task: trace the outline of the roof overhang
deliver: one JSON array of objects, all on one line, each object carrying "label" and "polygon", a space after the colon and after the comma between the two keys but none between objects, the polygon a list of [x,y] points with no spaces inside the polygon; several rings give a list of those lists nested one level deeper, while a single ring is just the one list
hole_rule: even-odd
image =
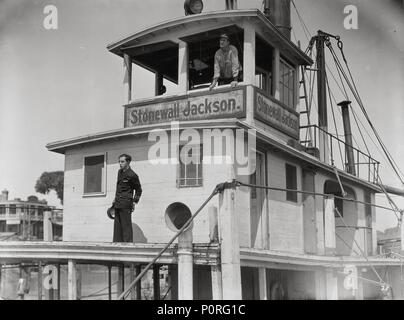
[{"label": "roof overhang", "polygon": [[[264,30],[265,36],[271,39],[272,43],[281,49],[284,53],[293,58],[301,65],[313,65],[312,59],[308,56],[298,47],[283,35],[266,17],[259,9],[247,9],[245,10],[231,10],[210,12],[186,16],[166,21],[144,29],[138,32],[108,45],[107,50],[122,57],[125,51],[131,49],[155,42],[160,42],[164,40],[169,40],[178,42],[185,37],[205,30],[219,28],[226,25],[243,25],[245,22],[257,25],[259,30]],[[182,36],[173,37],[174,34],[181,34]]]}]

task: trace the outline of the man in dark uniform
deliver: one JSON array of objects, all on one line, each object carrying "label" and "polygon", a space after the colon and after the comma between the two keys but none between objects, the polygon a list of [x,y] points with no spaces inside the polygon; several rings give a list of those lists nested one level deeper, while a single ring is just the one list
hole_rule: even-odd
[{"label": "man in dark uniform", "polygon": [[[142,193],[142,190],[138,175],[129,167],[132,157],[126,154],[119,155],[120,170],[118,172],[117,182],[115,199],[113,203],[115,210],[114,227],[113,242],[133,242],[133,232],[132,227],[131,214],[134,209],[134,203],[137,204]],[[133,191],[135,191],[135,195],[133,197]]]}]

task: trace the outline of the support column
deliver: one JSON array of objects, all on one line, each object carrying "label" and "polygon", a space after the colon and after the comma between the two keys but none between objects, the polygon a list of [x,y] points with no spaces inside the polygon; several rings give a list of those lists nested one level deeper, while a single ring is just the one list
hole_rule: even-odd
[{"label": "support column", "polygon": [[68,300],[77,300],[78,298],[78,275],[76,262],[73,260],[69,260],[68,263]]},{"label": "support column", "polygon": [[324,199],[324,232],[325,254],[328,255],[336,255],[336,240],[335,215],[334,196],[330,196]]},{"label": "support column", "polygon": [[[131,263],[130,266],[130,283],[132,283],[135,279],[135,267],[134,263]],[[135,287],[132,287],[131,290],[131,300],[135,300],[136,298],[136,291]]]},{"label": "support column", "polygon": [[267,291],[267,285],[266,272],[266,268],[260,267],[259,269],[258,267],[259,275],[259,292],[260,300],[268,300]]},{"label": "support column", "polygon": [[[136,286],[136,298],[137,300],[141,300],[141,281],[140,279]],[[136,278],[141,272],[141,265],[137,265],[136,268]]]},{"label": "support column", "polygon": [[325,277],[326,283],[326,299],[329,300],[338,300],[338,284],[337,277],[333,269],[328,269],[327,268]]},{"label": "support column", "polygon": [[178,249],[177,253],[178,257],[178,300],[193,300],[193,259],[192,236],[192,230],[188,229],[181,234],[178,239]]},{"label": "support column", "polygon": [[109,265],[107,266],[108,268],[108,300],[112,300],[112,274],[111,269],[113,268]]},{"label": "support column", "polygon": [[132,58],[126,53],[125,52],[123,56],[124,64],[124,104],[125,104],[129,103],[132,99]]},{"label": "support column", "polygon": [[219,265],[212,265],[211,268],[212,288],[212,299],[215,300],[223,300],[222,283],[222,277],[221,266]]},{"label": "support column", "polygon": [[37,284],[38,296],[38,300],[42,300],[42,295],[43,279],[42,275],[43,269],[41,261],[40,263],[39,261],[38,266]]},{"label": "support column", "polygon": [[[242,300],[241,287],[241,275],[240,260],[239,231],[235,209],[235,189],[226,189],[220,194],[219,198],[220,208],[219,206],[220,222],[221,248],[221,264],[222,274],[223,296],[224,300]],[[230,175],[234,176],[234,173]]]},{"label": "support column", "polygon": [[280,51],[277,47],[273,49],[272,70],[272,93],[275,98],[275,99],[280,100],[280,89],[279,85],[280,77],[279,72],[280,74]]},{"label": "support column", "polygon": [[53,235],[52,216],[52,212],[50,211],[44,211],[43,216],[43,240],[49,242],[53,241]]},{"label": "support column", "polygon": [[123,264],[118,266],[118,274],[117,291],[117,296],[120,296],[124,291],[124,266]]},{"label": "support column", "polygon": [[153,288],[154,300],[160,300],[160,266],[158,265],[154,265],[153,268]]},{"label": "support column", "polygon": [[255,57],[256,41],[255,30],[251,24],[245,22],[244,27],[244,37],[243,60],[243,82],[248,85],[255,85]]},{"label": "support column", "polygon": [[315,278],[315,296],[316,300],[326,300],[327,297],[326,286],[325,272],[322,270],[316,270],[315,272],[314,270]]},{"label": "support column", "polygon": [[55,298],[56,300],[60,300],[60,283],[61,271],[60,264],[57,264],[56,266],[57,278],[56,283],[57,281],[57,286],[54,291],[55,291]]},{"label": "support column", "polygon": [[188,83],[189,75],[189,65],[188,60],[189,58],[188,45],[185,41],[181,41],[179,42],[178,69],[178,86],[181,94],[186,94],[188,90],[189,86],[189,81]]}]

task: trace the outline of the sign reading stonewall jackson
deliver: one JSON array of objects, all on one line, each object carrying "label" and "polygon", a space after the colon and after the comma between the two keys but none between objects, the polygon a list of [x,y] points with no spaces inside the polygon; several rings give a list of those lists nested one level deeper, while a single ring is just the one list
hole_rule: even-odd
[{"label": "sign reading stonewall jackson", "polygon": [[299,114],[295,111],[282,105],[274,100],[268,97],[261,93],[256,89],[255,92],[255,100],[254,117],[259,120],[271,126],[296,139],[299,139]]},{"label": "sign reading stonewall jackson", "polygon": [[245,87],[240,87],[240,89],[221,91],[215,93],[205,92],[199,94],[175,97],[171,97],[164,99],[164,97],[140,103],[129,104],[125,106],[125,127],[131,127],[177,121],[202,120],[208,119],[231,118],[241,118],[245,117]]}]

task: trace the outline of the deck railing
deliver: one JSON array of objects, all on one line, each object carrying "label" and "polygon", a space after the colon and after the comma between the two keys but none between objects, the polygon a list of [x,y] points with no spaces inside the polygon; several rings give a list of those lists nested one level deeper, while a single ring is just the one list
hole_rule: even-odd
[{"label": "deck railing", "polygon": [[[377,183],[380,162],[379,162],[366,153],[355,147],[349,145],[336,136],[322,129],[316,125],[310,125],[306,126],[301,126],[301,136],[305,137],[301,144],[313,153],[315,156],[325,159],[330,159],[328,164],[333,165],[342,170],[349,172],[347,154],[346,150],[350,149],[353,151],[354,159],[355,176],[373,183]],[[326,137],[325,143],[328,147],[328,155],[324,155],[321,157],[320,152],[327,152],[324,148],[320,148],[320,135]]]}]

